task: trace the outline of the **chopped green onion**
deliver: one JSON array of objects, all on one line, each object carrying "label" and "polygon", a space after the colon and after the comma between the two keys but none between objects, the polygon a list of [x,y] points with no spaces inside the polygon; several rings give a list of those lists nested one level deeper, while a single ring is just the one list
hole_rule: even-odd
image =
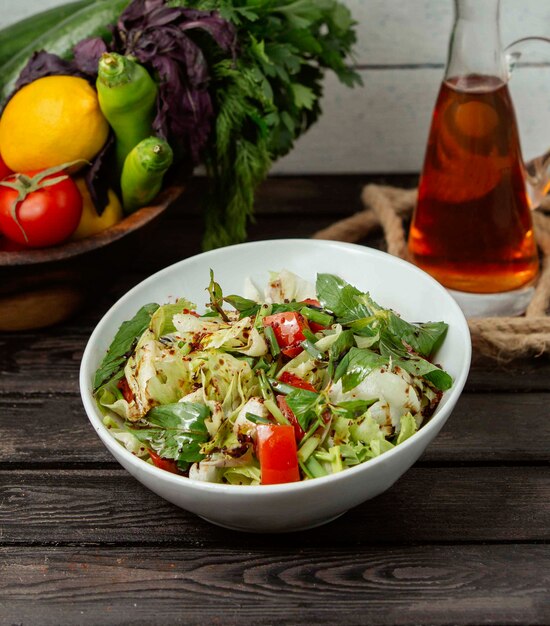
[{"label": "chopped green onion", "polygon": [[262,370],[266,371],[270,369],[271,365],[268,361],[267,362],[263,356],[259,358],[259,359],[253,368],[253,371],[257,372],[258,370]]},{"label": "chopped green onion", "polygon": [[273,328],[270,326],[266,326],[264,329],[264,334],[266,339],[269,345],[270,351],[273,357],[277,357],[280,353],[280,348],[277,341]]},{"label": "chopped green onion", "polygon": [[316,449],[320,443],[320,438],[317,436],[312,436],[304,442],[304,439],[302,439],[301,447],[298,451],[298,458],[305,463],[307,460]]},{"label": "chopped green onion", "polygon": [[316,360],[323,360],[323,354],[317,348],[314,343],[306,339],[305,341],[302,341],[300,345]]},{"label": "chopped green onion", "polygon": [[261,306],[256,316],[254,323],[254,328],[259,329],[263,326],[263,321],[262,323],[263,318],[271,314],[272,310],[272,305],[265,303],[261,305]]},{"label": "chopped green onion", "polygon": [[307,468],[311,473],[314,478],[317,478],[328,475],[328,473],[322,464],[318,462],[314,455],[310,456],[305,464]]},{"label": "chopped green onion", "polygon": [[310,330],[308,328],[304,328],[302,331],[306,339],[312,342],[313,343],[317,343],[318,339],[314,333]]},{"label": "chopped green onion", "polygon": [[318,324],[324,326],[329,326],[333,324],[334,320],[332,316],[328,314],[312,308],[305,307],[300,310],[300,312],[303,316],[310,321]]},{"label": "chopped green onion", "polygon": [[240,361],[247,362],[252,370],[255,366],[255,358],[240,354],[237,354],[236,356]]},{"label": "chopped green onion", "polygon": [[292,386],[282,382],[274,378],[268,378],[270,384],[274,391],[281,394],[286,395],[294,391],[296,391],[297,387]]},{"label": "chopped green onion", "polygon": [[315,456],[317,460],[332,463],[333,459],[333,456],[331,452],[330,452],[326,450],[322,449],[315,452]]},{"label": "chopped green onion", "polygon": [[333,473],[339,472],[343,470],[343,466],[340,451],[340,446],[334,446],[329,449],[329,453],[331,454],[332,458],[331,462]]},{"label": "chopped green onion", "polygon": [[279,424],[290,425],[290,423],[280,410],[279,408],[273,399],[264,399],[264,405],[273,416]]},{"label": "chopped green onion", "polygon": [[298,459],[299,466],[308,479],[313,479],[314,477],[313,475],[307,467],[306,464],[299,460]]},{"label": "chopped green onion", "polygon": [[249,412],[247,412],[245,416],[250,421],[254,423],[263,423],[267,424],[272,423],[267,419],[265,418]]},{"label": "chopped green onion", "polygon": [[280,367],[280,358],[274,361],[273,362],[270,367],[266,372],[268,378],[273,378]]},{"label": "chopped green onion", "polygon": [[262,369],[257,371],[260,390],[265,401],[266,400],[274,400],[274,395],[272,390],[267,379],[265,371]]}]

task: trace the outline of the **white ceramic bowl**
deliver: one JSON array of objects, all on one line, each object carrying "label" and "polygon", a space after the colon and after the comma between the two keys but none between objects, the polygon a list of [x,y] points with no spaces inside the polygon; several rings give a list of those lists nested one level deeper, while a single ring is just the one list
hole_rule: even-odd
[{"label": "white ceramic bowl", "polygon": [[[247,243],[211,251],[179,262],[155,274],[138,285],[118,301],[101,320],[90,338],[82,359],[80,378],[81,393],[85,409],[94,428],[109,451],[136,479],[161,497],[216,524],[238,530],[257,532],[283,532],[308,528],[328,522],[349,509],[385,491],[417,460],[445,423],[458,399],[468,375],[471,353],[471,343],[467,323],[459,307],[445,289],[427,274],[410,264],[385,253],[356,245],[328,241],[296,239]],[[135,457],[117,442],[103,425],[101,415],[92,396],[91,383],[95,371],[121,323],[132,317],[143,304],[151,302],[163,303],[177,296],[184,296],[200,305],[206,304],[210,267],[226,294],[242,292],[244,278],[249,275],[256,284],[265,285],[269,270],[288,269],[313,282],[317,272],[335,273],[362,290],[368,290],[381,305],[394,309],[409,321],[446,321],[449,325],[447,337],[435,359],[454,377],[454,385],[444,396],[432,418],[416,434],[389,452],[338,474],[298,483],[264,486],[236,486],[200,482],[166,472]]]}]

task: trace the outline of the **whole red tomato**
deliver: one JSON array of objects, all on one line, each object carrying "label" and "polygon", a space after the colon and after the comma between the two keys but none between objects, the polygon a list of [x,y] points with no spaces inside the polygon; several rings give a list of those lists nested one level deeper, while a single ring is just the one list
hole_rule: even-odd
[{"label": "whole red tomato", "polygon": [[31,247],[44,247],[57,244],[68,238],[78,226],[82,211],[82,197],[74,181],[59,168],[46,171],[12,175],[0,182],[0,229],[6,237],[18,243]]},{"label": "whole red tomato", "polygon": [[3,160],[1,156],[0,157],[0,180],[1,180],[13,173],[8,167]]}]

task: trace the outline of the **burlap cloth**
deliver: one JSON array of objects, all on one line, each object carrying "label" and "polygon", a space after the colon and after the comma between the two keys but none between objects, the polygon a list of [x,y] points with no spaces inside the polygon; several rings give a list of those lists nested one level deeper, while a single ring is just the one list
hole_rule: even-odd
[{"label": "burlap cloth", "polygon": [[[503,361],[510,361],[517,358],[535,356],[550,353],[550,318],[547,313],[550,303],[550,214],[550,197],[547,197],[541,207],[533,212],[535,235],[542,257],[542,268],[533,297],[524,316],[518,317],[475,318],[468,320],[475,352]],[[401,258],[407,259],[406,235],[404,222],[411,214],[416,201],[417,189],[407,190],[382,185],[368,185],[363,189],[362,198],[365,209],[314,234],[312,238],[335,240],[349,242],[357,242],[378,228],[382,227],[386,242],[388,252]]]}]

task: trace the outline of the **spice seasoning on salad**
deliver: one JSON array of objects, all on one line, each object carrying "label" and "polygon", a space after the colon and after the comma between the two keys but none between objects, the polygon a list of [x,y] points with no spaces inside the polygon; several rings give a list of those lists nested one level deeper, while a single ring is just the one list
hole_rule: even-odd
[{"label": "spice seasoning on salad", "polygon": [[199,480],[241,485],[270,484],[312,479],[342,471],[386,452],[413,435],[434,412],[444,391],[452,386],[452,377],[430,360],[443,341],[448,327],[444,322],[408,323],[392,310],[381,307],[372,298],[336,276],[318,273],[315,287],[285,269],[273,275],[263,296],[255,289],[252,299],[236,295],[226,296],[210,274],[208,313],[200,314],[192,303],[182,298],[173,304],[148,304],[120,328],[94,378],[94,394],[112,435],[131,452],[160,468]]}]

